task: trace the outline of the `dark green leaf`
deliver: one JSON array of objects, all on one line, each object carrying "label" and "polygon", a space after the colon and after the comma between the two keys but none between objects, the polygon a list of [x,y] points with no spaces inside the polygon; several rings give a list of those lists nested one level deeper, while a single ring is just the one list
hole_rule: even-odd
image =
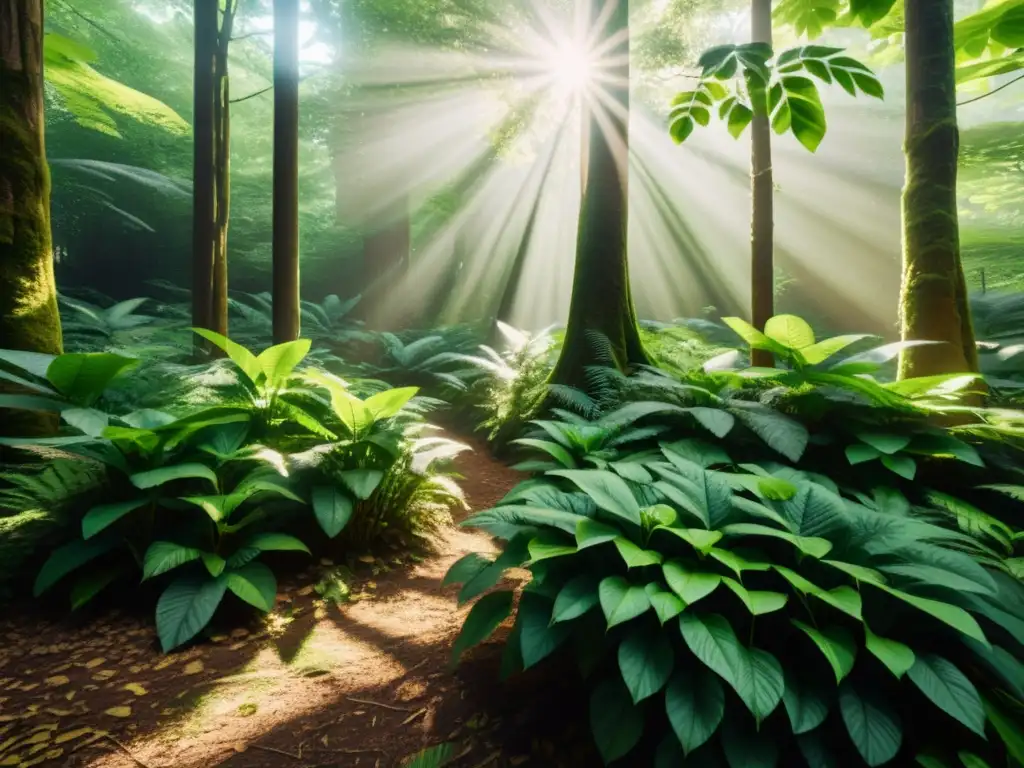
[{"label": "dark green leaf", "polygon": [[276,597],[277,587],[276,579],[271,569],[261,562],[251,562],[237,570],[229,571],[226,575],[228,589],[244,601],[264,612],[268,612],[273,608]]},{"label": "dark green leaf", "polygon": [[190,575],[180,577],[169,585],[159,598],[156,611],[157,630],[163,650],[167,652],[185,643],[199,633],[210,621],[222,599],[227,588],[227,576],[212,578],[207,575]]},{"label": "dark green leaf", "polygon": [[457,663],[462,654],[471,647],[478,644],[491,635],[494,631],[511,613],[514,593],[506,590],[489,593],[481,598],[471,609],[453,646],[452,663]]},{"label": "dark green leaf", "polygon": [[909,670],[908,676],[921,691],[938,707],[976,733],[984,737],[986,717],[981,698],[976,688],[958,668],[944,658],[931,654],[917,656],[915,662]]},{"label": "dark green leaf", "polygon": [[634,627],[620,644],[618,651],[619,669],[635,704],[659,692],[667,683],[674,665],[674,652],[666,633],[662,631],[653,631],[640,627]]},{"label": "dark green leaf", "polygon": [[666,710],[674,732],[683,748],[684,753],[688,754],[706,742],[718,728],[723,718],[725,706],[725,692],[718,678],[703,666],[693,670],[685,667],[676,672],[666,690]]},{"label": "dark green leaf", "polygon": [[628,691],[620,680],[611,677],[599,684],[592,693],[590,701],[590,721],[592,733],[605,766],[629,753],[640,740],[644,729],[644,720],[641,712],[633,703]]},{"label": "dark green leaf", "polygon": [[350,520],[354,509],[354,502],[352,498],[342,491],[334,486],[317,486],[312,489],[311,497],[313,510],[316,518],[321,527],[329,537],[334,538],[343,530]]},{"label": "dark green leaf", "polygon": [[847,730],[856,748],[866,763],[873,768],[885,764],[894,758],[899,751],[902,741],[902,726],[898,715],[880,698],[862,696],[848,681],[840,687],[839,698],[840,711]]}]

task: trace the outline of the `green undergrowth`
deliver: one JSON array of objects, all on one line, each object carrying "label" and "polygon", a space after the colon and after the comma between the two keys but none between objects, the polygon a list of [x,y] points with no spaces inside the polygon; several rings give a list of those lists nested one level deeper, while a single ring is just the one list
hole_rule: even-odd
[{"label": "green undergrowth", "polygon": [[[979,378],[961,374],[889,383],[876,377],[904,344],[874,345],[863,335],[816,340],[810,326],[794,316],[778,316],[761,333],[738,319],[726,319],[746,343],[773,352],[781,369],[733,368],[680,376],[649,368],[628,377],[613,369],[591,372],[592,391],[561,394],[565,406],[536,421],[518,443],[531,457],[519,467],[534,474],[493,507],[465,521],[505,542],[497,558],[472,554],[455,563],[445,581],[460,584],[459,603],[475,601],[453,650],[455,660],[514,615],[502,665],[505,676],[557,656],[559,675],[577,673],[589,692],[593,738],[606,764],[673,766],[1014,766],[1024,761],[1024,469],[1024,417],[1013,411],[970,408],[961,404]],[[507,568],[527,567],[532,579],[519,596],[496,586]]]}]

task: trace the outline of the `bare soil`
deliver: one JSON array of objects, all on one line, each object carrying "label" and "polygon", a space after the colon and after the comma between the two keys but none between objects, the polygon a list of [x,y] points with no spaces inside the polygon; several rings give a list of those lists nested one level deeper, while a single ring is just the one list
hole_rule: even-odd
[{"label": "bare soil", "polygon": [[[0,616],[0,766],[76,766],[92,768],[312,768],[322,766],[392,768],[426,747],[450,743],[456,768],[601,764],[585,745],[585,702],[577,700],[571,678],[548,664],[505,683],[499,682],[500,637],[472,651],[457,669],[450,666],[451,646],[469,607],[457,608],[455,587],[441,588],[442,576],[454,561],[469,551],[494,551],[494,542],[481,533],[453,527],[425,559],[390,568],[371,565],[359,568],[355,601],[339,605],[324,601],[313,588],[317,570],[310,569],[282,589],[274,613],[167,656],[157,648],[150,612],[121,610],[75,619],[29,607]],[[519,475],[491,458],[483,445],[459,458],[458,467],[471,509],[487,509],[517,482]]]}]

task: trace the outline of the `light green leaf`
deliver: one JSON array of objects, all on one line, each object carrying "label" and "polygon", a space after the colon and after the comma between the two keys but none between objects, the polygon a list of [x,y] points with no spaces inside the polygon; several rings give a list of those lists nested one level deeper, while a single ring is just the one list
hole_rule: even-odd
[{"label": "light green leaf", "polygon": [[228,356],[254,384],[262,372],[262,368],[258,362],[257,357],[244,347],[232,341],[226,337],[211,330],[200,328],[192,328],[193,332],[214,344],[225,352]]},{"label": "light green leaf", "polygon": [[535,562],[551,558],[575,554],[578,548],[573,544],[568,542],[565,536],[556,531],[543,531],[529,541],[528,550],[531,561]]},{"label": "light green leaf", "polygon": [[718,574],[693,570],[681,560],[673,560],[663,565],[663,574],[669,586],[683,601],[687,605],[691,605],[710,594],[716,589],[721,582],[722,577]]},{"label": "light green leaf", "polygon": [[201,555],[201,559],[209,574],[214,577],[220,576],[223,573],[227,563],[225,559],[213,553],[203,552]]},{"label": "light green leaf", "polygon": [[824,362],[834,355],[853,344],[873,336],[867,335],[843,335],[823,340],[800,350],[805,362],[810,365],[814,365]]},{"label": "light green leaf", "polygon": [[520,438],[511,442],[530,447],[544,452],[556,459],[562,466],[568,469],[575,469],[577,465],[571,453],[562,446],[555,442],[529,438]]},{"label": "light green leaf", "polygon": [[261,562],[251,562],[237,570],[229,571],[226,575],[228,589],[244,601],[264,612],[268,612],[273,608],[276,597],[277,587],[276,579],[271,569]]},{"label": "light green leaf", "polygon": [[649,600],[643,587],[632,585],[619,575],[603,578],[599,585],[599,600],[609,628],[633,619],[642,614],[651,608]]},{"label": "light green leaf", "polygon": [[578,549],[583,549],[611,541],[621,537],[622,533],[619,529],[589,518],[583,518],[577,523],[575,535]]},{"label": "light green leaf", "polygon": [[765,325],[765,335],[785,347],[794,350],[801,350],[814,344],[815,340],[812,328],[806,321],[796,315],[782,314],[770,318]]},{"label": "light green leaf", "polygon": [[861,432],[856,434],[857,438],[866,444],[874,448],[882,454],[893,455],[903,450],[909,446],[911,442],[911,436],[894,434],[873,432]]},{"label": "light green leaf", "polygon": [[644,587],[649,600],[662,625],[682,612],[686,606],[680,598],[671,592],[663,590],[658,582],[650,582]]},{"label": "light green leaf", "polygon": [[662,530],[672,534],[684,540],[696,550],[704,554],[708,554],[717,542],[722,539],[723,533],[720,531],[711,531],[700,529],[692,529],[664,526],[658,526],[653,530]]},{"label": "light green leaf", "polygon": [[989,643],[982,630],[972,615],[958,606],[940,601],[909,594],[900,590],[888,587],[882,584],[874,584],[877,588],[881,589],[931,615],[940,621],[987,646]]},{"label": "light green leaf", "polygon": [[852,634],[844,628],[837,626],[832,626],[819,630],[797,620],[791,622],[813,640],[831,666],[836,677],[836,682],[840,683],[852,670],[856,656],[857,646]]},{"label": "light green leaf", "polygon": [[[641,548],[625,537],[619,536],[613,541],[626,565],[630,568],[661,564],[663,559],[662,555],[658,552],[651,550],[646,550]],[[576,551],[574,547],[572,551]]]},{"label": "light green leaf", "polygon": [[780,610],[784,607],[788,599],[787,595],[771,591],[750,591],[737,581],[728,577],[724,577],[723,581],[727,587],[737,595],[753,616],[761,615]]},{"label": "light green leaf", "polygon": [[382,420],[390,418],[398,414],[401,410],[419,391],[417,387],[407,387],[389,389],[375,394],[364,401],[365,407],[372,413],[375,420]]},{"label": "light green leaf", "polygon": [[897,678],[901,678],[915,664],[915,655],[912,649],[904,644],[897,641],[875,635],[865,623],[865,642],[867,650],[882,662]]},{"label": "light green leaf", "polygon": [[311,345],[311,339],[298,339],[269,347],[257,356],[256,362],[270,384],[274,386],[280,386],[309,352]]},{"label": "light green leaf", "polygon": [[58,391],[75,402],[84,405],[90,405],[97,400],[113,379],[126,370],[137,365],[139,360],[105,352],[93,353],[70,353],[59,355],[49,365],[46,372],[46,378]]},{"label": "light green leaf", "polygon": [[832,543],[826,539],[818,537],[809,537],[799,536],[760,524],[736,523],[722,527],[722,533],[728,536],[761,536],[778,538],[787,541],[805,554],[818,559],[825,557],[832,550]]}]

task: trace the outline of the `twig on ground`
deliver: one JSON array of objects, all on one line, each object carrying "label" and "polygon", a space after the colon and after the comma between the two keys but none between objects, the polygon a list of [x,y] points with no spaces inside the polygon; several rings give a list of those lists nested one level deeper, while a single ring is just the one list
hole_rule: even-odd
[{"label": "twig on ground", "polygon": [[130,758],[135,763],[142,768],[152,768],[140,758],[136,756],[129,750],[127,746],[110,734],[106,732],[105,738],[114,744]]},{"label": "twig on ground", "polygon": [[297,754],[271,747],[254,744],[249,744],[250,748],[282,755],[297,760],[301,760],[301,754]]},{"label": "twig on ground", "polygon": [[407,725],[424,714],[429,710],[424,707],[414,712],[402,722],[403,726]]},{"label": "twig on ground", "polygon": [[385,703],[351,697],[344,697],[349,701],[360,704],[375,706],[399,712],[407,712],[412,711],[408,708],[399,707]]}]

